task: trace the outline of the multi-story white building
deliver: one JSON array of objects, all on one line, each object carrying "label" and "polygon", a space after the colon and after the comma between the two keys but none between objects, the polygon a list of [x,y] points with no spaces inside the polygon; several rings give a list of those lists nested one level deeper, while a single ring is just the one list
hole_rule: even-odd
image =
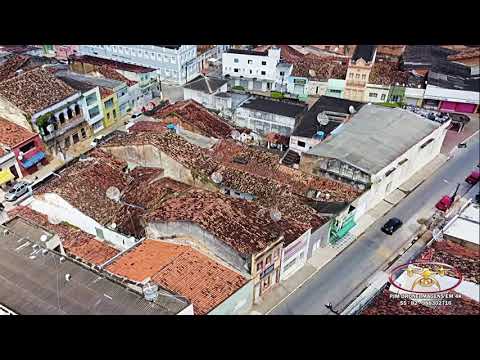
[{"label": "multi-story white building", "polygon": [[294,66],[280,61],[280,49],[276,48],[272,48],[267,51],[258,51],[231,49],[222,54],[222,76],[232,79],[232,85],[242,87],[246,90],[268,91],[275,90],[281,90],[285,88]]},{"label": "multi-story white building", "polygon": [[168,81],[177,84],[184,84],[198,75],[197,50],[197,45],[81,45],[79,48],[79,54],[92,56],[156,69],[159,76],[162,81]]}]

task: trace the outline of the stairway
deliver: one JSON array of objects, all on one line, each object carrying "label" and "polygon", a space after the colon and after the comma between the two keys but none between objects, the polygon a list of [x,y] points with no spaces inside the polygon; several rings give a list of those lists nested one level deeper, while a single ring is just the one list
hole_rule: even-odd
[{"label": "stairway", "polygon": [[289,166],[293,165],[294,164],[299,164],[300,162],[300,155],[296,152],[292,150],[288,150],[282,160],[282,164]]}]

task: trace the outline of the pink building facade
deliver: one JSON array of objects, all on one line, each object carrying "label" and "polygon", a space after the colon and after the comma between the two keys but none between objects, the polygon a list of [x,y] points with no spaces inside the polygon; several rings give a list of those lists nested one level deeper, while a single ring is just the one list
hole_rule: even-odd
[{"label": "pink building facade", "polygon": [[66,60],[69,56],[74,55],[78,52],[79,46],[77,45],[54,45],[55,57],[58,59],[62,60]]}]

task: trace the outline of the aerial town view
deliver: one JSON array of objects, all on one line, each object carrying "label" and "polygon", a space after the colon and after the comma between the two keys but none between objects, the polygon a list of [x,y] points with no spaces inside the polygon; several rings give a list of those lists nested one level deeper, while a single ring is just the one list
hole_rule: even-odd
[{"label": "aerial town view", "polygon": [[0,315],[480,315],[480,150],[479,145],[480,45],[0,45]]}]

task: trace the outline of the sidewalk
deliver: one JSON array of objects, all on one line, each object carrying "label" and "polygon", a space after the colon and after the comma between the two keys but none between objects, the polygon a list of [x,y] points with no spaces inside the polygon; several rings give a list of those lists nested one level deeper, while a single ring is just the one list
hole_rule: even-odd
[{"label": "sidewalk", "polygon": [[474,114],[469,116],[471,120],[466,124],[462,132],[458,133],[452,130],[448,130],[443,144],[442,143],[441,153],[445,155],[452,155],[457,149],[457,145],[460,143],[465,142],[474,136],[478,136],[480,125],[479,117]]},{"label": "sidewalk", "polygon": [[427,179],[447,161],[448,157],[442,154],[440,154],[415,174],[406,182],[375,207],[371,209],[360,218],[357,224],[344,239],[341,243],[334,246],[330,245],[326,247],[318,249],[314,255],[307,261],[304,267],[299,270],[294,274],[271,290],[258,304],[254,304],[249,313],[251,315],[262,315],[270,312],[304,284],[320,270],[337,256],[358,238],[375,222],[387,213],[412,191]]}]

